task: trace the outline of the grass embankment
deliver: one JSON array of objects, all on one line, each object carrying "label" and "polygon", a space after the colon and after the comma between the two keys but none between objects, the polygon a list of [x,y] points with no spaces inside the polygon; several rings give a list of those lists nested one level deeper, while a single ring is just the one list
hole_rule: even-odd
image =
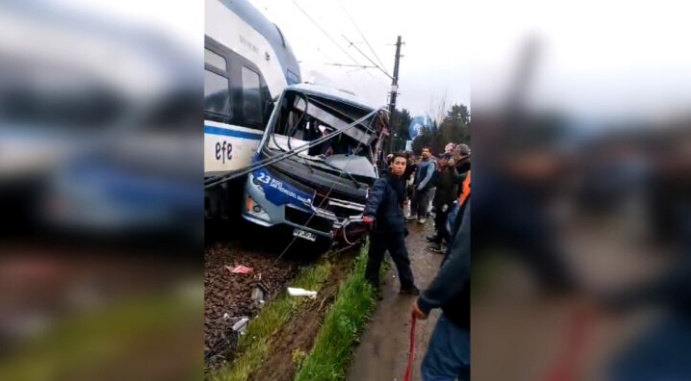
[{"label": "grass embankment", "polygon": [[[255,319],[251,320],[244,335],[240,336],[236,351],[238,355],[233,362],[212,373],[209,377],[215,381],[242,381],[246,380],[261,367],[270,351],[270,339],[275,334],[289,321],[301,303],[306,302],[305,298],[294,298],[284,292],[264,307]],[[304,288],[310,290],[318,290],[330,274],[331,264],[325,259],[316,265],[302,269],[296,278],[291,284],[292,287]]]},{"label": "grass embankment", "polygon": [[364,276],[367,259],[367,244],[362,249],[349,276],[342,285],[334,302],[326,316],[309,355],[301,361],[298,371],[294,379],[296,381],[317,381],[344,380],[351,357],[352,346],[357,342],[370,314],[375,306],[373,289],[366,281]]}]

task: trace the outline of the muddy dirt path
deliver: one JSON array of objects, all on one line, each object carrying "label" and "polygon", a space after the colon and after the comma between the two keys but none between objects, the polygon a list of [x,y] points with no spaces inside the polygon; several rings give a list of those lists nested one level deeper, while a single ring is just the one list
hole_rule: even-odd
[{"label": "muddy dirt path", "polygon": [[[383,299],[379,304],[361,339],[360,345],[356,348],[347,379],[351,381],[373,380],[384,381],[403,380],[408,359],[411,306],[417,297],[399,295],[399,285],[397,273],[393,265],[386,274],[383,290]],[[431,219],[424,227],[414,223],[409,224],[410,234],[406,241],[412,264],[412,268],[418,288],[425,289],[435,277],[443,256],[426,251],[428,244],[425,237],[433,234],[433,225]],[[416,358],[414,368],[414,380],[421,380],[419,372],[421,362],[440,312],[435,309],[428,320],[418,322],[416,329]]]}]

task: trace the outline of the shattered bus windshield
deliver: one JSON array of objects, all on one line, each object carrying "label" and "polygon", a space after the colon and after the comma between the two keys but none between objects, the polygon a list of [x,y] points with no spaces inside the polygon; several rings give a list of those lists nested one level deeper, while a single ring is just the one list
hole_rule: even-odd
[{"label": "shattered bus windshield", "polygon": [[377,177],[372,165],[374,145],[385,122],[385,113],[378,113],[355,126],[347,128],[355,121],[373,111],[373,109],[321,96],[292,91],[287,92],[281,104],[268,144],[271,150],[290,151],[338,131],[344,132],[320,144],[315,145],[297,155],[304,160],[309,160],[311,165],[315,164],[321,169],[321,164],[330,169],[343,171],[357,175],[369,177]]}]

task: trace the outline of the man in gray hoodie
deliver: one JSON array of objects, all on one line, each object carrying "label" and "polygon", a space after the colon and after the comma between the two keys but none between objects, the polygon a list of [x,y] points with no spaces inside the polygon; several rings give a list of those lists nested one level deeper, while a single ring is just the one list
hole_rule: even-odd
[{"label": "man in gray hoodie", "polygon": [[408,219],[413,220],[418,219],[419,224],[424,224],[427,219],[429,211],[429,206],[432,195],[433,181],[436,166],[435,161],[431,159],[432,154],[429,147],[422,147],[422,159],[415,174],[414,187],[414,194],[411,203],[411,215]]}]

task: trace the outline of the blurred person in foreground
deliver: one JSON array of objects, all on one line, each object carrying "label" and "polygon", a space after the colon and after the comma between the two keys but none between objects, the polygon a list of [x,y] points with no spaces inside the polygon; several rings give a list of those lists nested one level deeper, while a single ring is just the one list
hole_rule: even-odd
[{"label": "blurred person in foreground", "polygon": [[[485,258],[483,254],[503,248],[507,253],[514,255],[526,265],[543,291],[555,294],[570,293],[578,289],[575,275],[568,266],[559,236],[556,221],[550,210],[551,204],[558,194],[558,190],[567,167],[563,157],[553,146],[553,142],[538,140],[528,132],[517,129],[516,135],[502,134],[502,130],[483,144],[492,149],[482,158],[480,171],[475,180],[475,214],[473,218],[476,229],[473,236],[476,260]],[[520,126],[532,132],[530,126]],[[515,136],[524,136],[521,140]]]},{"label": "blurred person in foreground", "polygon": [[375,289],[379,289],[379,278],[380,268],[387,248],[397,268],[401,285],[400,293],[405,294],[419,294],[418,289],[415,285],[414,278],[410,265],[410,261],[405,242],[408,232],[403,212],[403,203],[405,199],[405,182],[403,177],[407,161],[405,155],[398,153],[393,156],[390,171],[378,179],[369,191],[364,213],[364,224],[370,232],[370,244],[366,269],[365,278]]},{"label": "blurred person in foreground", "polygon": [[414,193],[411,205],[411,215],[409,220],[413,220],[417,219],[420,224],[426,223],[428,215],[430,200],[432,196],[433,180],[435,169],[435,162],[432,158],[432,154],[429,147],[423,147],[421,154],[422,158],[415,173],[414,188]]},{"label": "blurred person in foreground", "polygon": [[[614,357],[607,370],[609,378],[616,381],[663,380],[691,380],[691,183],[688,179],[688,173],[691,173],[691,137],[675,137],[675,141],[659,151],[653,168],[655,177],[652,194],[656,199],[649,207],[653,209],[658,206],[657,202],[667,202],[669,208],[674,211],[676,218],[667,220],[663,227],[674,233],[668,239],[668,243],[679,249],[679,253],[672,257],[665,270],[653,278],[617,289],[598,292],[598,298],[607,311],[622,314],[654,307],[658,309],[657,319],[647,327]],[[664,190],[658,188],[664,185]]]},{"label": "blurred person in foreground", "polygon": [[457,172],[454,159],[451,154],[444,154],[439,162],[439,166],[436,177],[436,188],[433,201],[433,205],[435,212],[435,228],[436,232],[435,236],[426,238],[433,244],[427,248],[434,253],[444,254],[441,243],[450,241],[449,233],[446,227],[449,214],[458,195],[458,186],[462,181],[464,177]]},{"label": "blurred person in foreground", "polygon": [[458,218],[453,225],[454,235],[436,277],[428,288],[421,292],[420,296],[413,306],[413,313],[416,318],[423,320],[427,319],[431,310],[435,308],[442,308],[442,313],[435,328],[422,364],[421,371],[423,381],[450,381],[458,379],[466,381],[470,379],[470,243],[471,226],[470,180],[464,181],[464,191],[459,201]]}]

